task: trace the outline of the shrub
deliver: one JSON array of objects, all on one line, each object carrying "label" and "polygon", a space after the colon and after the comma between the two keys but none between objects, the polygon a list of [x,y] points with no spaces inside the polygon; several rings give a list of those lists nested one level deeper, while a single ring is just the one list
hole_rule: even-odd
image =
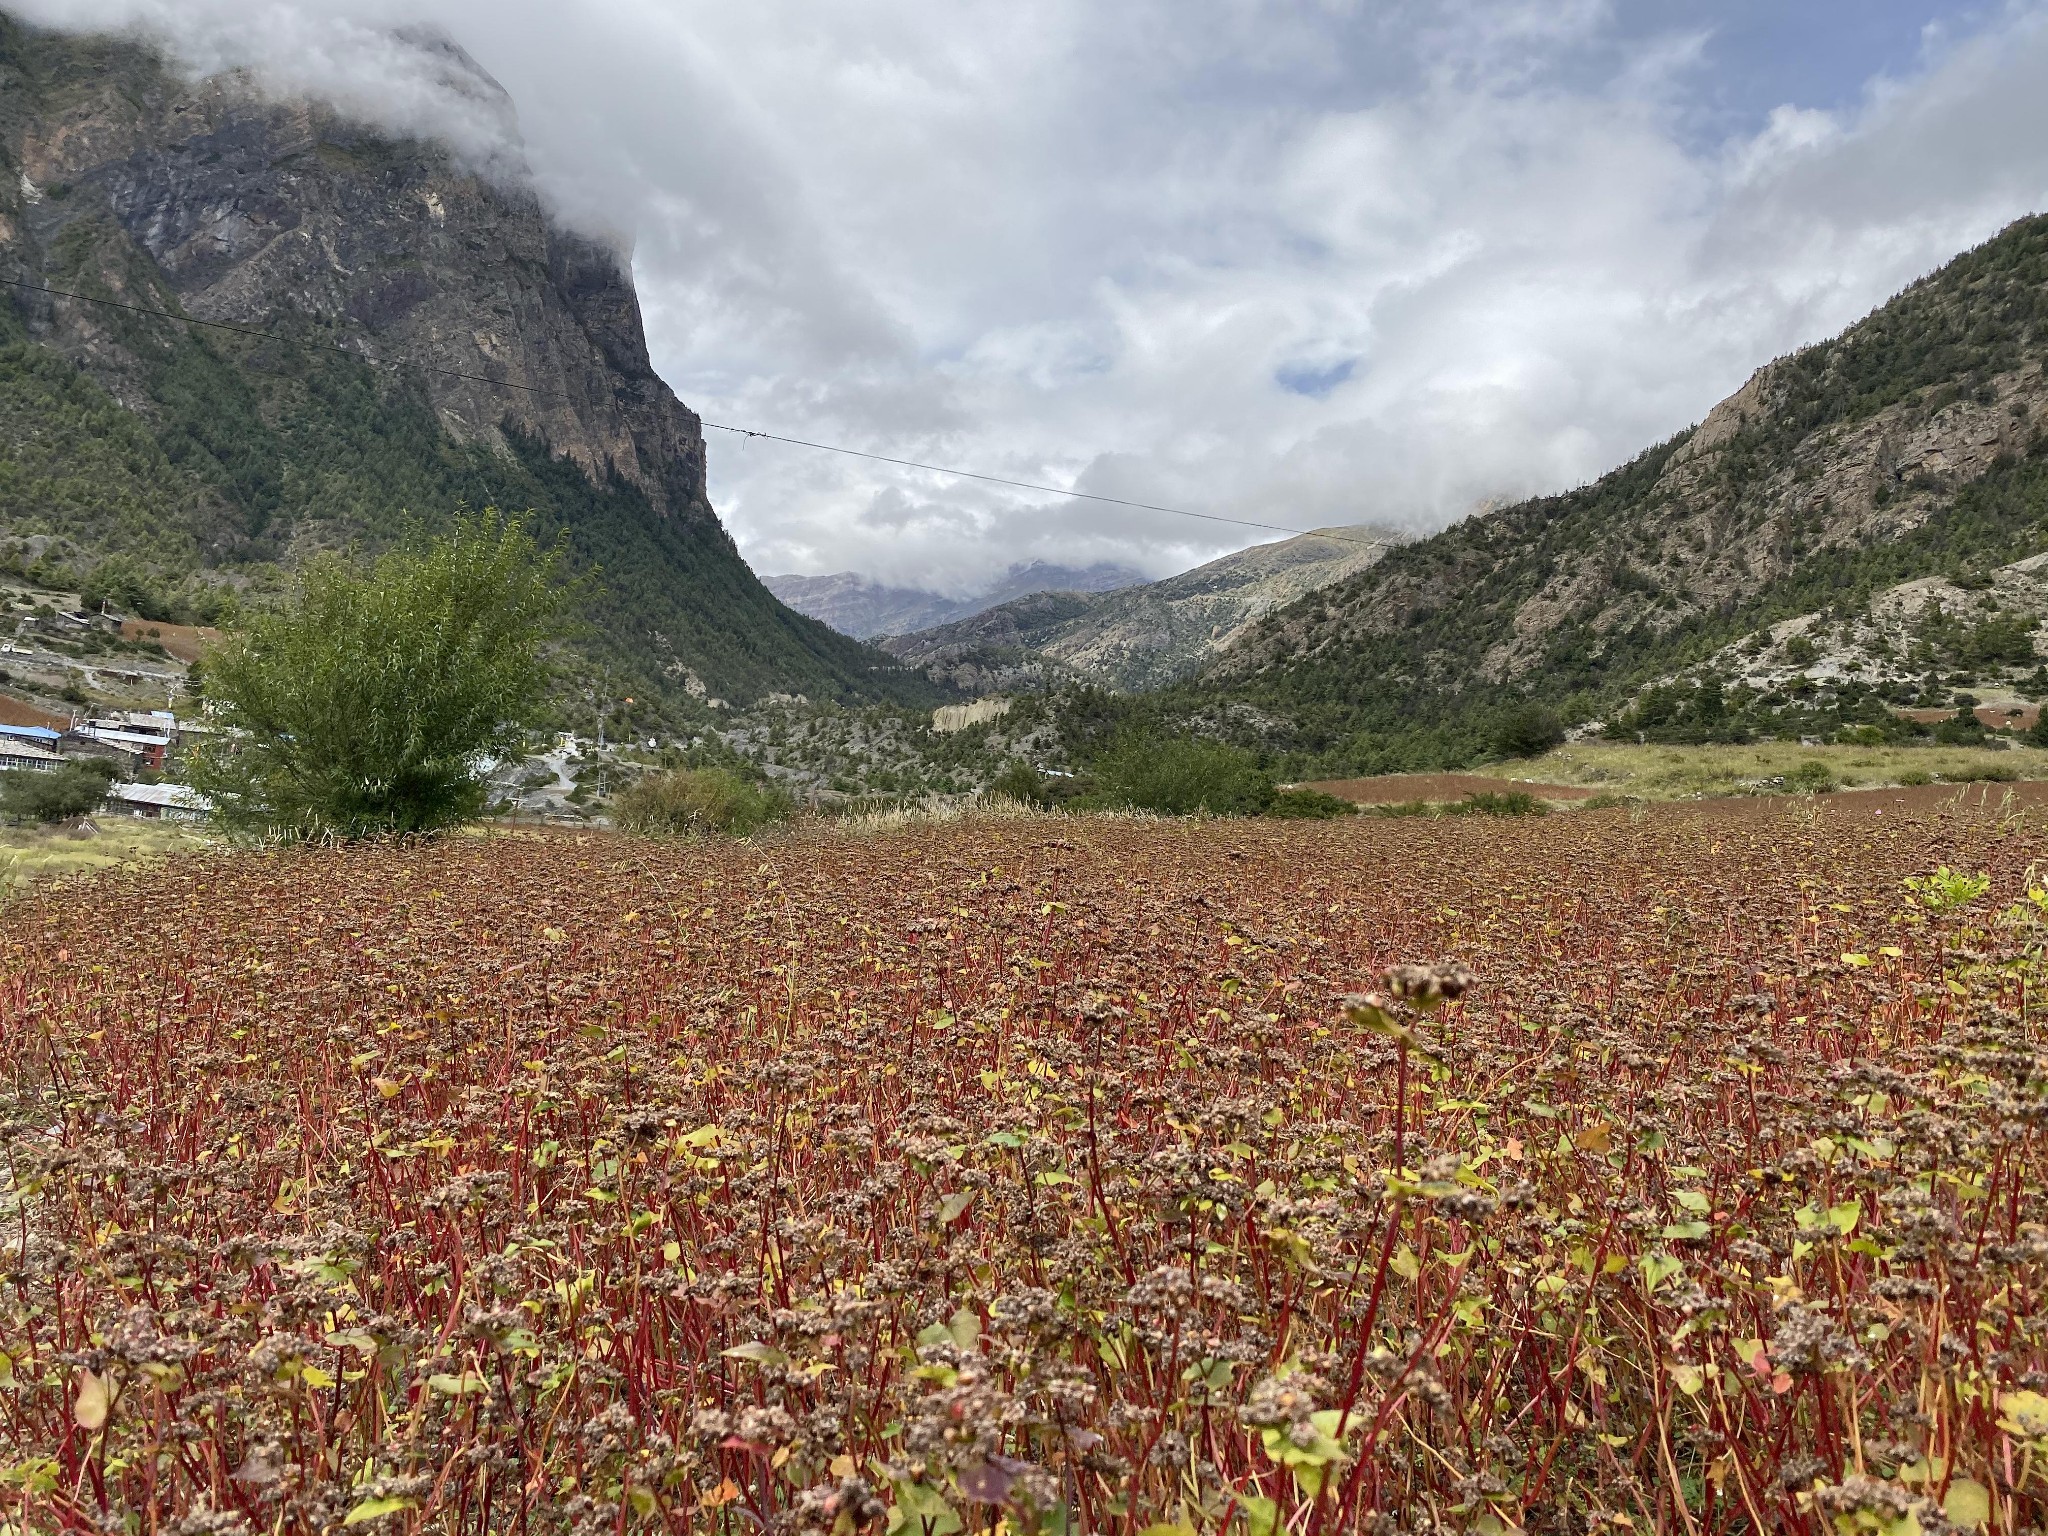
[{"label": "shrub", "polygon": [[1530,702],[1508,708],[1496,718],[1491,733],[1491,742],[1496,752],[1511,758],[1539,757],[1564,741],[1564,725],[1555,712],[1537,703]]},{"label": "shrub", "polygon": [[1986,782],[2005,783],[2015,782],[2019,777],[2017,769],[2004,764],[1978,764],[1958,768],[1945,775],[1951,782],[1960,783]]},{"label": "shrub", "polygon": [[1549,813],[1550,806],[1529,792],[1516,790],[1503,792],[1482,791],[1471,794],[1459,805],[1453,808],[1455,813],[1474,815],[1501,816],[1541,816]]},{"label": "shrub", "polygon": [[1923,769],[1911,769],[1900,774],[1898,778],[1900,785],[1908,787],[1926,786],[1934,782],[1932,774]]},{"label": "shrub", "polygon": [[1377,805],[1370,808],[1371,814],[1384,817],[1497,816],[1542,816],[1550,814],[1550,805],[1529,792],[1516,790],[1503,792],[1475,792],[1457,802],[1406,801]]},{"label": "shrub", "polygon": [[614,797],[611,803],[613,822],[623,830],[653,837],[681,837],[720,834],[745,837],[769,824],[788,818],[792,808],[789,797],[777,788],[751,782],[723,768],[676,769],[643,777]]},{"label": "shrub", "polygon": [[1047,788],[1045,777],[1030,763],[1022,759],[1014,759],[990,782],[988,789],[990,794],[1027,805],[1048,806],[1053,798]]},{"label": "shrub", "polygon": [[1823,760],[1811,759],[1800,764],[1786,776],[1786,788],[1792,792],[1813,794],[1832,793],[1839,787],[1832,771]]},{"label": "shrub", "polygon": [[1638,809],[1648,804],[1643,798],[1612,792],[1601,792],[1581,802],[1580,810]]},{"label": "shrub", "polygon": [[550,676],[542,652],[566,601],[555,579],[558,555],[542,555],[522,524],[489,511],[460,519],[443,539],[412,537],[365,570],[332,556],[308,568],[292,608],[259,617],[209,657],[205,688],[224,730],[194,758],[193,784],[215,801],[219,818],[232,828],[271,835],[356,837],[432,831],[480,814],[486,801],[485,770],[491,758],[517,757],[545,708]]},{"label": "shrub", "polygon": [[1158,738],[1137,734],[1127,736],[1094,767],[1100,802],[1172,815],[1189,815],[1202,812],[1218,815],[1256,815],[1269,807],[1276,793],[1272,780],[1247,752],[1223,744],[1191,738]]},{"label": "shrub", "polygon": [[1353,803],[1321,791],[1305,789],[1290,789],[1277,791],[1264,814],[1277,819],[1333,819],[1356,814],[1358,809]]},{"label": "shrub", "polygon": [[72,761],[50,770],[16,770],[0,774],[0,813],[12,820],[48,824],[91,813],[102,803],[115,776],[115,765],[102,759]]}]

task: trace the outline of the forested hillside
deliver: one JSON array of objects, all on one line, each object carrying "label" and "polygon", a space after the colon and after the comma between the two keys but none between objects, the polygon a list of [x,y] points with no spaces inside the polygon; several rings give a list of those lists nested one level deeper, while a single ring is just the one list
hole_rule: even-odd
[{"label": "forested hillside", "polygon": [[[433,523],[464,504],[532,511],[544,535],[562,537],[591,584],[581,651],[586,686],[666,699],[687,712],[694,696],[746,699],[781,690],[844,700],[929,698],[931,684],[777,602],[747,568],[705,499],[701,429],[649,367],[630,279],[616,254],[553,226],[535,199],[468,172],[433,144],[391,142],[310,105],[262,101],[231,80],[184,84],[130,43],[58,37],[0,18],[0,314],[0,555],[65,586],[91,585],[150,616],[211,618],[236,601],[259,601],[316,550],[385,543],[410,517]],[[181,324],[146,312],[163,310],[271,335]]]},{"label": "forested hillside", "polygon": [[[1913,287],[1840,337],[1769,365],[1699,425],[1581,489],[1476,516],[1268,617],[1191,688],[1161,706],[1235,724],[1303,762],[1354,768],[1458,762],[1482,752],[1501,713],[1530,700],[1552,707],[1567,724],[1621,711],[1638,689],[1778,620],[1830,606],[1847,610],[1908,577],[1940,574],[1981,581],[1995,567],[2048,548],[2048,464],[2041,458],[2048,397],[2048,218],[2027,218]],[[1841,699],[1782,700],[1793,713],[1824,714]]]}]

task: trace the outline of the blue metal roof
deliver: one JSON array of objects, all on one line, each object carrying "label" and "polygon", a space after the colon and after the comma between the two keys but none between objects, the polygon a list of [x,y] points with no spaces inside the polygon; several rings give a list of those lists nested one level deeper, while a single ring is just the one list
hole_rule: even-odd
[{"label": "blue metal roof", "polygon": [[0,734],[19,739],[41,742],[54,743],[60,739],[60,732],[52,728],[0,724]]}]

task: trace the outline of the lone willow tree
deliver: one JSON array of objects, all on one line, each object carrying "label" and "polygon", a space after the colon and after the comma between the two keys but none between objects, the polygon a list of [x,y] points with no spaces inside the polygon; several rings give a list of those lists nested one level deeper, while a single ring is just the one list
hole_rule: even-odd
[{"label": "lone willow tree", "polygon": [[267,836],[352,839],[387,834],[425,833],[472,818],[484,809],[490,760],[519,754],[544,710],[550,680],[544,646],[558,632],[568,598],[558,576],[561,554],[539,550],[524,522],[491,510],[461,517],[438,538],[416,530],[368,567],[329,555],[310,564],[289,607],[253,618],[207,661],[204,684],[219,730],[197,756],[191,777],[229,829]]}]

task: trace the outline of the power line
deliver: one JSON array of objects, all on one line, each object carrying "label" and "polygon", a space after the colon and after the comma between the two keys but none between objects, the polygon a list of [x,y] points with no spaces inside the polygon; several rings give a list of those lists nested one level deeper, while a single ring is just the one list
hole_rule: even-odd
[{"label": "power line", "polygon": [[[1075,499],[1296,536],[1310,535],[1369,548],[1383,547],[1391,541],[1380,539],[1359,539],[1334,530],[1308,530],[1096,494],[893,457],[700,419],[700,425],[709,429],[953,477]],[[32,292],[201,327],[313,349],[334,352],[369,365],[396,369],[399,365],[379,362],[343,346],[220,321],[209,320],[0,276],[0,283]],[[413,363],[421,371],[575,404],[577,399],[567,393],[423,363]]]},{"label": "power line", "polygon": [[[750,429],[726,426],[706,420],[701,425],[722,431],[956,477],[1044,493],[1258,529],[1298,535],[1316,532],[1246,520],[1042,485],[808,441]],[[1376,546],[1387,540],[1343,540]],[[1342,535],[1326,532],[1319,536],[1342,540]]]}]

